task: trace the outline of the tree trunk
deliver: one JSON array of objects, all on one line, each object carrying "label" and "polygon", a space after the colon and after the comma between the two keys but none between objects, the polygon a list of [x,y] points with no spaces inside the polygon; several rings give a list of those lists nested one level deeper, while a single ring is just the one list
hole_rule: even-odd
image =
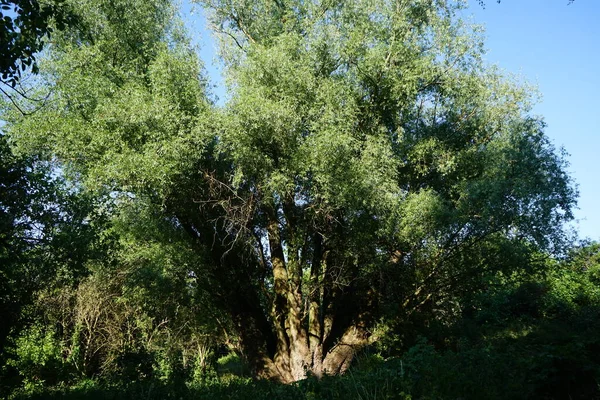
[{"label": "tree trunk", "polygon": [[[302,277],[297,275],[301,268],[291,268],[290,264],[297,261],[290,257],[286,260],[281,239],[280,224],[275,217],[275,213],[271,212],[267,228],[270,259],[272,265],[274,297],[271,319],[273,327],[275,344],[263,346],[274,348],[276,352],[267,360],[263,357],[249,361],[255,365],[263,363],[261,370],[258,375],[286,383],[297,381],[305,378],[309,375],[317,376],[342,374],[347,370],[357,350],[368,343],[369,337],[357,319],[348,314],[350,310],[357,310],[356,304],[351,304],[347,307],[342,307],[334,303],[350,299],[341,295],[340,290],[333,287],[328,288],[328,296],[323,292],[323,285],[327,284],[331,285],[332,279],[323,279],[328,273],[326,265],[329,252],[323,250],[321,234],[315,234],[313,238],[313,257],[310,264],[310,282],[308,294],[303,302],[302,289]],[[258,356],[249,347],[246,352],[248,358]],[[345,318],[337,318],[336,312],[346,313]],[[337,320],[338,327],[333,326]]]},{"label": "tree trunk", "polygon": [[[292,247],[290,237],[293,233],[292,219],[280,220],[286,216],[275,205],[262,208],[262,214],[265,218],[265,237],[253,238],[256,247],[264,246],[269,248],[251,248],[248,241],[234,242],[225,224],[206,223],[218,220],[214,215],[200,215],[179,214],[178,218],[184,228],[209,255],[213,266],[210,273],[215,282],[213,289],[218,295],[220,308],[230,316],[239,339],[242,352],[254,376],[288,383],[297,381],[312,375],[319,377],[344,373],[348,368],[357,350],[368,343],[369,338],[360,320],[362,302],[353,297],[354,287],[336,284],[336,277],[341,269],[334,253],[317,231],[305,236],[310,240],[311,260],[302,260],[293,254],[299,251]],[[264,279],[264,272],[270,273],[270,279]]]}]

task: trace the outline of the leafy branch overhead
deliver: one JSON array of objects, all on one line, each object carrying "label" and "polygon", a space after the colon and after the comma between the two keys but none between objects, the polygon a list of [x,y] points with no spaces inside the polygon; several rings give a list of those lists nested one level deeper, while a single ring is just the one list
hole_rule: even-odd
[{"label": "leafy branch overhead", "polygon": [[0,73],[2,82],[14,88],[23,71],[30,67],[35,74],[38,70],[36,59],[37,53],[41,51],[49,35],[56,29],[63,30],[68,26],[74,26],[76,21],[65,0],[1,0],[0,5]]}]

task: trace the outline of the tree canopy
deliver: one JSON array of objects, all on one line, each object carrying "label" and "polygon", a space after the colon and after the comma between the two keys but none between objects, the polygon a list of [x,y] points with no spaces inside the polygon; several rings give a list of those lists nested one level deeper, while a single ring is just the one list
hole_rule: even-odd
[{"label": "tree canopy", "polygon": [[26,68],[31,67],[33,72],[37,72],[38,68],[36,61],[36,54],[44,47],[44,40],[52,31],[54,26],[60,29],[65,29],[67,25],[74,26],[75,22],[74,16],[70,12],[68,6],[64,0],[41,1],[33,0],[1,0],[0,5],[1,15],[0,22],[0,71],[2,83],[8,84],[14,88],[22,73]]},{"label": "tree canopy", "polygon": [[[537,253],[559,249],[564,239],[562,224],[572,218],[575,192],[566,171],[564,157],[544,135],[544,121],[530,114],[531,88],[482,63],[481,34],[456,16],[462,3],[442,0],[363,1],[282,1],[208,0],[200,2],[209,11],[212,26],[219,35],[221,54],[227,73],[231,98],[222,108],[211,103],[201,63],[191,48],[169,0],[83,0],[75,4],[83,29],[55,35],[36,90],[53,93],[45,107],[26,117],[5,111],[6,131],[16,150],[55,160],[86,191],[102,195],[122,245],[104,269],[117,278],[121,267],[138,272],[152,264],[157,277],[178,276],[177,285],[163,287],[185,295],[187,286],[195,295],[170,301],[201,299],[207,310],[222,316],[218,328],[237,338],[237,345],[255,374],[289,383],[313,375],[344,373],[358,350],[381,339],[385,329],[395,329],[417,314],[457,316],[460,296],[486,285],[484,276],[500,272],[508,274],[528,266]],[[153,253],[151,243],[168,250]],[[147,322],[158,330],[160,320]],[[203,312],[190,305],[188,312]]]},{"label": "tree canopy", "polygon": [[[477,2],[478,2],[480,6],[485,7],[485,3],[486,4],[484,0],[477,0]],[[576,0],[568,0],[568,3],[566,4],[571,4]],[[501,2],[501,0],[497,0],[497,3],[500,4]]]}]

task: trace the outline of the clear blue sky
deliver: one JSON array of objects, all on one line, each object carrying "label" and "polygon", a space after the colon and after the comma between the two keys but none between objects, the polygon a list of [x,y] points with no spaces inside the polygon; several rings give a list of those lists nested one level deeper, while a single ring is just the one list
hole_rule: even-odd
[{"label": "clear blue sky", "polygon": [[[485,10],[474,0],[470,0],[471,6],[464,14],[486,27],[487,61],[498,65],[508,72],[518,74],[531,83],[537,84],[542,95],[541,102],[534,108],[534,113],[544,117],[548,125],[546,132],[556,147],[564,147],[569,154],[569,172],[577,184],[580,194],[575,226],[582,238],[588,237],[600,241],[600,26],[600,0],[578,0],[567,6],[568,0],[504,0],[498,5],[495,0],[488,0]],[[200,7],[190,16],[191,6],[184,0],[181,11],[199,49],[214,88],[213,92],[222,104],[226,96],[218,66],[215,62],[215,44],[207,27]]]},{"label": "clear blue sky", "polygon": [[582,238],[600,239],[600,23],[600,0],[576,0],[568,6],[568,0],[504,0],[498,5],[495,0],[487,0],[486,8],[482,9],[474,0],[466,14],[472,14],[474,21],[485,25],[488,51],[486,58],[488,62],[496,64],[507,71],[520,74],[530,82],[537,85],[542,95],[541,102],[535,107],[534,112],[544,117],[548,126],[546,132],[557,147],[563,146],[569,154],[570,172],[579,187],[579,208],[576,212],[577,228]]}]

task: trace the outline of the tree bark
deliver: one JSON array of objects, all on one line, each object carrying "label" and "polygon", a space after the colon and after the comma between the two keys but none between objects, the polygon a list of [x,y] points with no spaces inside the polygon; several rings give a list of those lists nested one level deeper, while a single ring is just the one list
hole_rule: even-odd
[{"label": "tree bark", "polygon": [[[209,255],[213,267],[210,272],[216,283],[214,290],[220,295],[219,307],[230,316],[239,339],[241,351],[253,374],[258,377],[289,383],[304,379],[310,374],[320,377],[326,374],[340,374],[347,370],[357,350],[367,342],[365,333],[354,320],[357,312],[351,295],[344,295],[343,289],[336,284],[332,271],[337,271],[335,255],[324,242],[322,234],[314,231],[310,232],[311,260],[298,257],[289,239],[295,221],[277,210],[273,202],[270,207],[264,207],[261,212],[264,219],[265,232],[264,241],[252,237],[251,245],[242,241],[234,242],[224,223],[220,224],[210,209],[205,215],[177,215],[182,226]],[[269,293],[261,294],[261,284],[256,282],[266,272],[271,275],[266,284],[272,286]],[[306,290],[303,291],[304,270],[308,273]],[[264,248],[250,250],[244,247],[257,246]],[[343,307],[339,302],[348,302],[348,307]]]},{"label": "tree bark", "polygon": [[267,228],[273,274],[273,281],[275,292],[274,315],[276,322],[277,337],[278,341],[277,352],[275,356],[275,364],[282,372],[285,381],[294,381],[302,379],[306,376],[306,371],[309,367],[309,354],[306,329],[303,325],[302,316],[302,306],[300,280],[294,279],[287,267],[284,254],[280,233],[279,223],[274,210],[269,210],[269,220]]}]

